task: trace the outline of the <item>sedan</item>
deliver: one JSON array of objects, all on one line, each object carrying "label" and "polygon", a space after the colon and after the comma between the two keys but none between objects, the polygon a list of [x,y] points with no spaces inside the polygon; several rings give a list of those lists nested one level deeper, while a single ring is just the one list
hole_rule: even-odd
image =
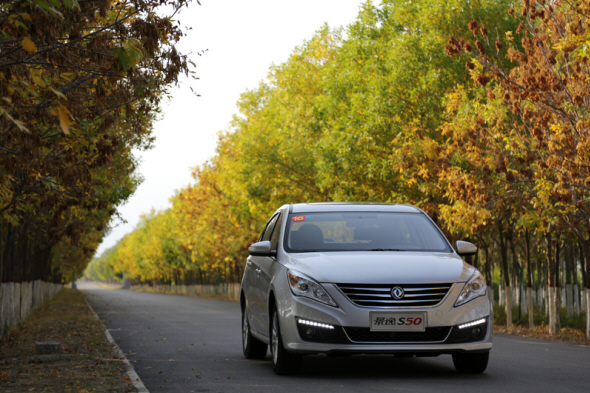
[{"label": "sedan", "polygon": [[392,354],[398,356],[432,357],[446,354],[451,355],[457,371],[465,373],[481,373],[485,371],[492,346],[493,314],[485,280],[481,273],[461,258],[477,253],[477,246],[464,241],[457,241],[455,249],[429,216],[419,208],[408,205],[343,203],[285,204],[270,217],[257,243],[251,245],[241,285],[242,335],[244,356],[249,359],[265,358],[269,345],[275,374],[291,374],[299,371],[304,355]]}]

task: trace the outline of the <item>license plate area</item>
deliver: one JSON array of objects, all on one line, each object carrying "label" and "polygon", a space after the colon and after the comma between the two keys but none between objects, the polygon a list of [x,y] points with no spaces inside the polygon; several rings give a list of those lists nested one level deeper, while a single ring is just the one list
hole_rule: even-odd
[{"label": "license plate area", "polygon": [[426,320],[426,312],[370,312],[370,331],[424,331],[427,325]]}]

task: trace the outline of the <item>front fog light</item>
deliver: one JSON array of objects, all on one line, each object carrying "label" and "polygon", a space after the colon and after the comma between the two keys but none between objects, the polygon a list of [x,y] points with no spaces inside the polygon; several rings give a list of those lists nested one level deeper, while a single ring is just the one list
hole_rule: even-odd
[{"label": "front fog light", "polygon": [[486,320],[487,319],[483,318],[472,322],[466,323],[458,326],[459,329],[463,329],[474,326],[482,324],[486,322]]},{"label": "front fog light", "polygon": [[484,317],[476,320],[454,326],[449,336],[445,343],[462,343],[479,341],[484,340],[486,336],[488,331],[488,317]]},{"label": "front fog light", "polygon": [[345,334],[343,329],[339,326],[307,319],[299,317],[295,317],[295,320],[299,337],[304,341],[322,343],[328,343],[349,344],[350,341]]},{"label": "front fog light", "polygon": [[334,327],[333,325],[321,323],[303,319],[298,319],[298,323],[305,325],[327,329],[334,329]]}]

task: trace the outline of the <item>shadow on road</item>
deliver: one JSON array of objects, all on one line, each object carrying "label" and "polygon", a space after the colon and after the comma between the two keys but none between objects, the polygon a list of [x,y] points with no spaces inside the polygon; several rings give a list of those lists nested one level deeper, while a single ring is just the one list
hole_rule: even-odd
[{"label": "shadow on road", "polygon": [[[375,355],[371,356],[363,355],[344,357],[330,357],[323,355],[305,356],[300,374],[288,378],[314,379],[365,380],[375,381],[377,379],[414,380],[437,379],[444,378],[445,380],[452,379],[462,380],[467,379],[484,380],[490,377],[487,373],[474,375],[457,373],[448,355],[448,364],[441,364],[442,356],[438,358],[403,358],[390,355]],[[256,368],[256,372],[272,374],[272,366],[269,357],[263,361],[252,361],[251,368]]]}]

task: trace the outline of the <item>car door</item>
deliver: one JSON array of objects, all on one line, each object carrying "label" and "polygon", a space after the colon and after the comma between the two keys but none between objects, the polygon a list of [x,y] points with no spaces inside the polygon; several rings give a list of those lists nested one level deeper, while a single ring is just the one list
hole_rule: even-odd
[{"label": "car door", "polygon": [[[249,289],[247,295],[247,305],[249,308],[248,312],[251,328],[261,334],[268,336],[268,328],[264,321],[268,317],[264,315],[268,313],[265,306],[262,304],[264,296],[261,292],[262,285],[260,276],[262,275],[263,267],[268,265],[271,258],[267,257],[250,255],[247,260],[247,270],[249,275],[247,285]],[[259,240],[260,241],[270,240],[272,232],[278,218],[278,214],[274,214],[268,222]]]},{"label": "car door", "polygon": [[[259,295],[257,299],[260,302],[258,306],[260,310],[260,328],[259,333],[270,336],[269,329],[270,318],[268,306],[271,280],[274,274],[276,259],[275,257],[261,257],[258,261],[258,268],[260,271],[257,277],[256,285]],[[271,251],[277,251],[278,247],[282,223],[282,215],[280,212],[277,216],[276,222],[274,225],[270,239],[271,245]]]}]

